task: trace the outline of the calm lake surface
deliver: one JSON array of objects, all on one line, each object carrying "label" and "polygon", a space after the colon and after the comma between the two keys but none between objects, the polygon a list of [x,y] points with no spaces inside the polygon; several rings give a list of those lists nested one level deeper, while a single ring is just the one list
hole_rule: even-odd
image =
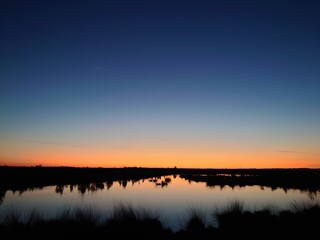
[{"label": "calm lake surface", "polygon": [[319,203],[320,199],[320,192],[313,193],[306,191],[295,190],[273,189],[266,187],[256,186],[236,187],[232,188],[228,186],[220,187],[221,186],[209,187],[204,183],[191,182],[183,179],[178,176],[166,176],[166,177],[146,179],[138,181],[116,181],[108,183],[99,184],[81,185],[48,186],[41,189],[29,189],[22,192],[6,191],[5,195],[0,206],[0,218],[2,218],[6,211],[11,208],[19,209],[23,213],[28,214],[30,211],[35,210],[46,218],[54,217],[56,213],[69,207],[79,206],[82,207],[91,207],[97,210],[106,216],[112,214],[113,209],[117,204],[122,203],[129,204],[134,207],[144,209],[153,213],[163,222],[164,226],[168,227],[175,231],[180,230],[184,225],[190,215],[191,209],[196,209],[202,212],[208,224],[209,223],[214,224],[213,213],[214,209],[225,207],[228,203],[238,200],[243,202],[246,209],[249,210],[260,209],[268,206],[272,206],[279,210],[289,209],[294,202],[303,203]]}]

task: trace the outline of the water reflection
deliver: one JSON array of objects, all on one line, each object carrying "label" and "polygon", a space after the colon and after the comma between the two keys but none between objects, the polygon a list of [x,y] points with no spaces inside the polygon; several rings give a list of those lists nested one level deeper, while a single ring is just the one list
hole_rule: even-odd
[{"label": "water reflection", "polygon": [[[109,190],[113,185],[115,181],[116,182],[124,189],[126,189],[127,185],[131,183],[131,186],[134,186],[136,184],[144,183],[145,180],[154,183],[154,186],[163,188],[168,186],[171,182],[173,178],[166,176],[164,177],[157,177],[148,179],[136,180],[126,180],[110,181],[91,183],[72,184],[68,185],[67,184],[63,185],[57,185],[56,184],[54,192],[62,196],[65,191],[69,189],[70,194],[75,189],[77,189],[79,193],[83,195],[86,193],[100,191],[105,189]],[[20,197],[24,192],[29,191],[40,190],[44,188],[42,187],[31,187],[29,188],[22,188],[18,190],[12,190],[12,191],[14,195],[17,191]],[[0,204],[2,203],[4,199],[6,194],[5,190],[1,191],[0,192]],[[174,179],[178,176],[175,175],[171,177],[175,178]]]},{"label": "water reflection", "polygon": [[294,178],[294,179],[287,174],[281,175],[273,175],[272,172],[267,172],[263,174],[234,173],[225,173],[203,174],[183,174],[179,176],[188,181],[189,183],[194,182],[201,182],[205,183],[207,187],[212,188],[219,186],[221,190],[226,187],[230,187],[233,189],[236,187],[244,188],[248,186],[260,186],[261,191],[266,187],[270,188],[272,192],[281,189],[286,193],[290,190],[299,190],[303,193],[308,194],[310,199],[314,199],[318,192],[320,192],[319,183],[318,181],[311,181],[316,179],[311,175],[309,176],[307,175],[302,178]]},{"label": "water reflection", "polygon": [[149,179],[149,181],[155,183],[156,186],[161,186],[162,188],[167,186],[171,181],[171,178],[169,177],[164,177],[164,179],[160,178],[162,177],[157,177],[155,178]]},{"label": "water reflection", "polygon": [[317,203],[320,199],[320,191],[313,192],[296,189],[280,188],[273,189],[266,186],[230,186],[226,184],[222,185],[209,185],[203,182],[199,182],[188,180],[177,175],[169,175],[171,176],[154,177],[138,180],[122,180],[73,184],[60,184],[52,186],[35,188],[25,188],[18,190],[1,191],[2,204],[0,206],[0,216],[11,205],[15,205],[27,212],[35,209],[46,216],[53,216],[59,209],[69,205],[77,205],[87,204],[96,208],[100,211],[104,211],[108,214],[112,211],[114,204],[120,202],[129,203],[133,206],[142,206],[165,215],[163,222],[177,229],[180,228],[179,222],[184,221],[188,216],[188,209],[199,206],[204,211],[224,206],[229,201],[236,199],[243,201],[249,209],[259,209],[271,205],[275,205],[284,208],[293,202],[307,201]]},{"label": "water reflection", "polygon": [[[135,183],[139,185],[145,183],[145,181],[152,183],[155,187],[164,188],[168,187],[169,184],[177,180],[178,175],[173,175],[169,176],[154,177],[145,179],[137,180],[136,179],[130,180],[123,180],[113,181],[111,180],[103,182],[97,182],[74,184],[65,184],[55,185],[54,192],[60,195],[63,195],[65,191],[69,191],[71,193],[76,189],[79,194],[83,195],[87,193],[92,193],[106,189],[106,190],[110,190],[114,185],[115,181],[121,188],[126,189],[129,184],[134,187]],[[228,184],[225,183],[215,184],[209,181],[205,183],[206,187],[210,189],[216,189],[217,186],[221,191],[227,188],[231,188],[232,190],[245,188],[250,185],[230,183]],[[272,186],[267,186],[257,185],[261,191],[265,191],[265,190],[273,192],[280,189],[287,194],[292,188]],[[320,190],[315,190],[315,191],[304,189],[295,189],[300,191],[301,194],[307,195],[310,200],[316,200]],[[43,189],[43,187],[31,187],[27,188],[15,189],[11,190],[14,195],[17,191],[20,197],[24,192],[28,191],[30,192]],[[178,178],[183,180],[189,184],[202,182],[197,179],[201,175],[197,175],[195,180],[189,176],[187,177],[183,175]],[[6,194],[7,190],[0,190],[0,204],[4,201]],[[239,178],[245,176],[241,175],[237,176],[229,174],[218,174],[215,176],[224,177],[234,177]],[[203,175],[202,173],[201,177],[207,177],[210,175]]]},{"label": "water reflection", "polygon": [[6,193],[6,191],[2,190],[0,190],[0,206],[3,201],[5,197]]}]

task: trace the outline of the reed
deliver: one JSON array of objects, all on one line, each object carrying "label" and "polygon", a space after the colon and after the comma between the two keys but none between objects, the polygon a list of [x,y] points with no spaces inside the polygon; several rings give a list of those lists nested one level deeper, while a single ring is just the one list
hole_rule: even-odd
[{"label": "reed", "polygon": [[265,237],[272,237],[276,234],[281,237],[292,237],[299,236],[310,237],[318,233],[319,225],[317,219],[320,219],[320,207],[318,203],[311,204],[294,202],[290,208],[286,210],[277,211],[274,207],[269,206],[265,208],[252,211],[246,210],[243,202],[236,200],[221,208],[215,208],[211,217],[216,219],[218,223],[217,227],[206,224],[205,212],[200,208],[192,207],[186,210],[189,213],[185,223],[185,227],[177,232],[164,228],[159,216],[154,211],[136,207],[129,204],[119,203],[115,205],[112,214],[108,216],[104,216],[93,206],[77,206],[75,207],[67,206],[57,212],[55,217],[47,219],[40,215],[34,210],[25,215],[16,207],[11,206],[4,212],[2,220],[0,223],[0,236],[11,236],[11,239],[19,239],[23,238],[42,239],[47,236],[52,239],[83,238],[90,238],[95,239],[100,238],[153,239],[215,239],[238,238],[255,239],[262,236],[255,233],[260,232]]}]

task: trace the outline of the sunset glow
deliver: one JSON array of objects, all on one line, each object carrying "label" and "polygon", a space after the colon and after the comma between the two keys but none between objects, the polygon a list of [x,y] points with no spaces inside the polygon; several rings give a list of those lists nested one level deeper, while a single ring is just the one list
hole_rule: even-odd
[{"label": "sunset glow", "polygon": [[84,149],[74,148],[44,147],[37,147],[36,149],[29,147],[22,150],[17,148],[13,148],[12,154],[3,149],[2,152],[7,153],[8,158],[2,157],[1,162],[6,165],[29,166],[27,165],[60,166],[93,167],[169,167],[192,168],[319,168],[319,152],[278,152],[248,149],[218,150],[202,149],[182,148],[181,146],[168,148],[143,148],[103,149]]},{"label": "sunset glow", "polygon": [[116,1],[97,1],[94,5],[89,1],[83,1],[75,6],[68,1],[8,1],[0,6],[0,41],[0,165],[30,166],[122,167],[235,168],[320,168],[320,57],[319,4],[306,4],[302,1],[202,1],[200,5],[193,1],[128,1],[121,4]]}]

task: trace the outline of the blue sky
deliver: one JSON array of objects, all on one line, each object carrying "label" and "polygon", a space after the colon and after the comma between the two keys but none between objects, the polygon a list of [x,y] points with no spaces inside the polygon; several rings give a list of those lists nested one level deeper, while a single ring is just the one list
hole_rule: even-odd
[{"label": "blue sky", "polygon": [[212,148],[216,139],[227,139],[226,147],[231,149],[235,142],[248,139],[261,148],[272,146],[272,151],[299,151],[309,149],[315,152],[320,143],[320,14],[320,5],[318,1],[27,1],[2,1],[0,13],[1,54],[0,59],[1,109],[0,132],[3,138],[11,138],[74,144],[98,143],[103,144],[126,145],[128,141],[140,141],[142,145],[153,141],[196,142],[212,139]]}]

